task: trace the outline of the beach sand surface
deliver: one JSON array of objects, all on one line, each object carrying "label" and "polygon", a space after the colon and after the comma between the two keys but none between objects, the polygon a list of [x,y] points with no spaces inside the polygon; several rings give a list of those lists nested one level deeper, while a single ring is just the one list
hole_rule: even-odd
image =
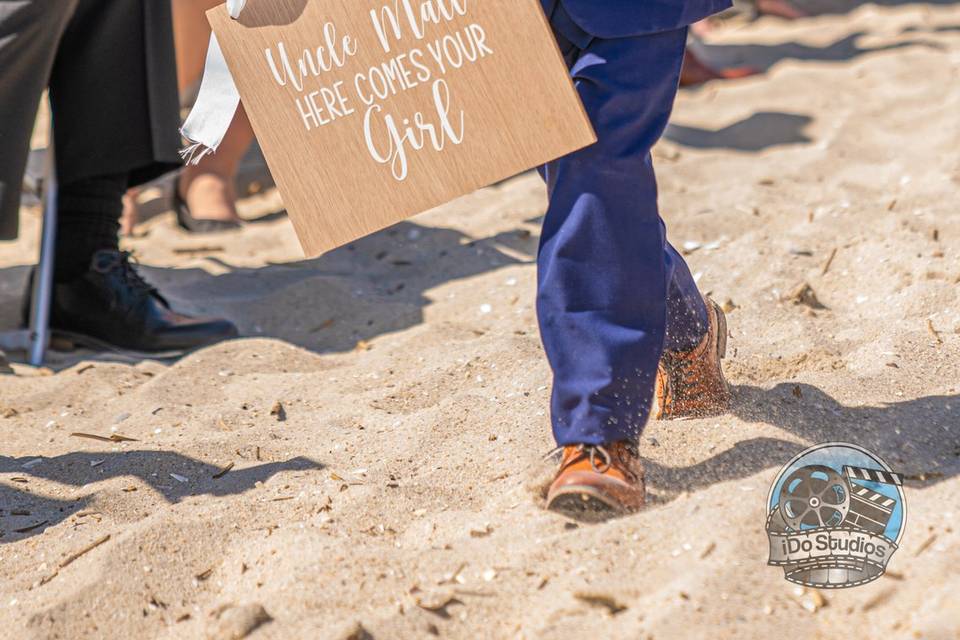
[{"label": "beach sand surface", "polygon": [[[15,363],[16,375],[0,379],[0,637],[13,639],[370,638],[828,638],[956,638],[960,633],[960,303],[960,154],[960,5],[945,2],[868,5],[791,24],[773,19],[727,23],[701,46],[711,60],[763,67],[765,75],[682,92],[666,139],[654,150],[669,235],[685,252],[703,290],[730,309],[727,372],[735,393],[731,413],[712,419],[651,423],[641,438],[652,504],[641,513],[600,525],[577,524],[543,510],[543,492],[554,466],[542,458],[553,446],[547,412],[550,376],[537,331],[534,306],[535,258],[546,193],[535,174],[518,176],[314,260],[304,260],[276,191],[251,172],[241,213],[252,221],[244,231],[200,237],[178,231],[157,187],[144,192],[145,220],[124,244],[138,255],[147,277],[184,310],[234,318],[245,337],[171,361],[60,352],[41,370]],[[871,449],[907,477],[908,523],[887,575],[864,587],[823,593],[797,588],[766,563],[765,500],[777,470],[804,447],[823,441],[849,441]],[[23,208],[24,238],[0,246],[0,328],[14,328],[38,232],[37,207]],[[119,443],[76,437],[76,433],[133,438]],[[797,292],[809,285],[820,306]]]}]

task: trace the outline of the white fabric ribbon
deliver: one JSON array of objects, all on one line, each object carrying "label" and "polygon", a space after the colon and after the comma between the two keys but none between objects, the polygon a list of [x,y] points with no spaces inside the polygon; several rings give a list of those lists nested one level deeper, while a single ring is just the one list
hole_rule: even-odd
[{"label": "white fabric ribbon", "polygon": [[246,0],[226,0],[227,8],[229,13],[232,18],[236,19],[238,18],[246,3]]},{"label": "white fabric ribbon", "polygon": [[[211,33],[202,80],[196,101],[180,132],[189,144],[179,153],[187,164],[196,164],[209,153],[214,153],[221,143],[239,107],[240,97],[234,81],[228,68],[215,34]],[[237,19],[246,4],[246,0],[227,0],[228,13],[233,19]]]}]

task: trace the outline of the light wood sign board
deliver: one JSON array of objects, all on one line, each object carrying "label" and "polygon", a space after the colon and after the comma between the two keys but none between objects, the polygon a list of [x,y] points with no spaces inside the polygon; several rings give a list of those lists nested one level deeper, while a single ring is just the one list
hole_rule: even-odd
[{"label": "light wood sign board", "polygon": [[231,19],[222,5],[207,13],[272,173],[306,253],[316,255],[492,183],[594,143],[595,136],[537,0],[248,0],[238,20]]}]

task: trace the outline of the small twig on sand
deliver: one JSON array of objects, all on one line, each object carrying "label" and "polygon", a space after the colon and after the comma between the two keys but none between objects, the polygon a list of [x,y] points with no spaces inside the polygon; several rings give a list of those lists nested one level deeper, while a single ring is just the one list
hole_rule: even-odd
[{"label": "small twig on sand", "polygon": [[59,575],[59,571],[68,566],[82,556],[110,540],[112,534],[107,534],[78,551],[68,556],[62,561],[58,565],[52,573],[42,578],[39,583],[41,586],[47,584]]},{"label": "small twig on sand", "polygon": [[110,540],[112,534],[107,534],[78,551],[68,556],[59,565],[59,569],[62,569],[66,567],[82,556],[108,541]]},{"label": "small twig on sand", "polygon": [[831,267],[834,260],[838,251],[838,248],[833,248],[826,262],[823,267],[821,275],[826,275]]},{"label": "small twig on sand", "polygon": [[173,249],[173,253],[179,255],[188,255],[212,253],[224,252],[224,247],[218,245],[215,246],[178,247]]},{"label": "small twig on sand", "polygon": [[76,437],[96,440],[106,442],[137,442],[137,439],[132,438],[118,434],[113,434],[108,437],[92,434],[78,432],[74,432],[69,435]]},{"label": "small twig on sand", "polygon": [[914,554],[914,558],[920,555],[925,551],[935,542],[937,538],[937,534],[934,533],[929,536],[920,546]]},{"label": "small twig on sand", "polygon": [[935,328],[931,319],[927,319],[927,328],[932,337],[936,340],[937,344],[943,344],[943,340],[939,332]]}]

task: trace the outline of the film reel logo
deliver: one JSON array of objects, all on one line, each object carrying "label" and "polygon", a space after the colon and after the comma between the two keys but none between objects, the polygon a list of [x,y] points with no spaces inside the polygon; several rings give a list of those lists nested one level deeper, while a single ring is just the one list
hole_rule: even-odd
[{"label": "film reel logo", "polygon": [[902,537],[906,518],[906,508],[901,477],[876,455],[856,445],[834,442],[816,445],[797,455],[781,469],[772,486],[767,501],[768,513],[766,527],[770,548],[769,565],[783,567],[787,581],[818,588],[845,588],[868,583],[882,576]]}]

